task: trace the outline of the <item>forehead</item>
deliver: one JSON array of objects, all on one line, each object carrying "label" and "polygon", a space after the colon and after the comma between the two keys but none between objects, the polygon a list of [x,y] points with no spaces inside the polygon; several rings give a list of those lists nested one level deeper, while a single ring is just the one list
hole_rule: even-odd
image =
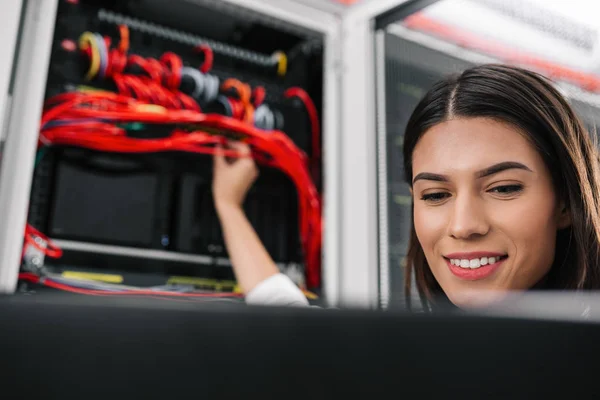
[{"label": "forehead", "polygon": [[539,166],[543,161],[536,150],[522,133],[516,128],[508,124],[485,118],[459,118],[440,123],[427,131],[418,142],[413,153],[413,174],[425,171],[429,172],[446,173],[453,170],[476,171],[499,162],[510,161],[516,161],[525,163],[532,167]]}]

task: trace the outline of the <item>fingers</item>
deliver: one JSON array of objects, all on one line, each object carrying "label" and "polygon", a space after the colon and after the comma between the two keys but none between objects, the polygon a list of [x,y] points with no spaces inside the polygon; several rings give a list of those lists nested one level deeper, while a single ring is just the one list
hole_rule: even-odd
[{"label": "fingers", "polygon": [[213,157],[213,163],[215,168],[221,168],[227,164],[224,153],[224,150],[220,143],[215,146],[215,151]]},{"label": "fingers", "polygon": [[[255,168],[254,160],[250,157],[251,153],[250,146],[244,143],[235,141],[229,141],[227,145],[228,150],[232,150],[238,153],[238,157],[225,156],[226,149],[220,144],[216,144],[213,159],[214,168],[219,169],[232,168],[236,165],[241,168],[248,164],[252,164]],[[230,156],[231,152],[229,152]]]},{"label": "fingers", "polygon": [[249,145],[242,142],[232,141],[228,143],[230,148],[238,153],[239,157],[233,164],[232,167],[239,171],[243,171],[252,181],[258,176],[258,169],[254,159],[251,155],[251,150]]},{"label": "fingers", "polygon": [[242,157],[249,156],[251,152],[250,147],[250,146],[242,142],[236,141],[230,141],[228,144],[232,149],[237,151]]}]

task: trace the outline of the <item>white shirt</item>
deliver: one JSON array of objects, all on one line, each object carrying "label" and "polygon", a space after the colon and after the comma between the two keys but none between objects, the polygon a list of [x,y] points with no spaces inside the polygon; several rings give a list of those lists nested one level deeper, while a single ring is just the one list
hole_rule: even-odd
[{"label": "white shirt", "polygon": [[268,278],[261,282],[246,295],[245,299],[247,304],[254,305],[280,306],[308,307],[309,303],[307,299],[299,288],[292,282],[290,278],[283,274],[279,273]]}]

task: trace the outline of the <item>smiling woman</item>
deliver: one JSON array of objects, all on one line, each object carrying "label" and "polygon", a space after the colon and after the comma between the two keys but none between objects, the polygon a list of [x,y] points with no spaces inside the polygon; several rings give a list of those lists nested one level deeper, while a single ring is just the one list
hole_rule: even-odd
[{"label": "smiling woman", "polygon": [[546,79],[532,72],[502,65],[485,65],[470,69],[436,84],[425,96],[415,110],[407,126],[404,148],[406,179],[413,193],[413,217],[405,283],[409,301],[412,273],[416,276],[417,287],[428,306],[433,307],[447,300],[460,307],[483,306],[510,291],[520,291],[534,288],[559,289],[595,289],[600,287],[598,259],[600,255],[599,178],[596,149],[589,135],[567,102]]}]

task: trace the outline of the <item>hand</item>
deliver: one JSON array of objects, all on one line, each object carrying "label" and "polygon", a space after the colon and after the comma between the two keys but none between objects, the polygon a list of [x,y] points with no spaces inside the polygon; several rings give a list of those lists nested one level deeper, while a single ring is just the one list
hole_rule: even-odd
[{"label": "hand", "polygon": [[213,185],[212,183],[214,202],[217,209],[227,206],[231,206],[241,208],[248,191],[258,176],[258,169],[254,161],[250,156],[250,149],[248,145],[240,142],[230,142],[229,147],[239,153],[240,157],[235,159],[231,162],[227,160],[224,154],[223,148],[219,146],[213,158],[214,162],[213,175]]}]

